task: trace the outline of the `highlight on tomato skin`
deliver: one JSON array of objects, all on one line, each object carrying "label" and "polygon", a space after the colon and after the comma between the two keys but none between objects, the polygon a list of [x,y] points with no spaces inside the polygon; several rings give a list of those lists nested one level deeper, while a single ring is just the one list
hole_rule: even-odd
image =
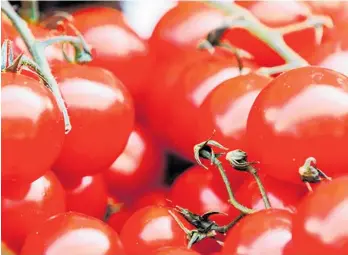
[{"label": "highlight on tomato skin", "polygon": [[120,240],[119,236],[113,229],[103,222],[101,220],[81,214],[72,212],[65,212],[52,217],[38,227],[35,232],[33,232],[27,237],[20,254],[22,255],[41,254],[61,254],[67,251],[71,254],[93,254],[112,255],[116,254],[125,255],[122,243]]},{"label": "highlight on tomato skin", "polygon": [[6,181],[2,180],[1,195],[1,202],[2,224],[1,223],[2,240],[10,249],[17,253],[19,252],[27,236],[46,220],[55,215],[66,211],[66,201],[65,192],[57,177],[49,170],[45,175],[30,183],[25,184],[18,182]]},{"label": "highlight on tomato skin", "polygon": [[275,178],[296,183],[302,183],[297,171],[308,157],[314,157],[318,165],[328,176],[347,172],[347,166],[348,162],[344,148],[348,141],[348,133],[346,128],[348,123],[348,107],[347,103],[348,93],[348,77],[331,70],[319,67],[309,66],[291,70],[280,75],[271,82],[257,97],[248,117],[247,130],[248,145],[250,158],[260,161],[259,166],[263,172]]},{"label": "highlight on tomato skin", "polygon": [[6,72],[1,72],[1,148],[2,146],[1,154],[2,158],[1,165],[2,169],[1,174],[3,181],[12,181],[31,182],[37,179],[50,169],[57,158],[62,148],[64,139],[64,124],[62,116],[55,99],[51,92],[40,82],[27,76],[16,73]]},{"label": "highlight on tomato skin", "polygon": [[110,72],[102,68],[83,65],[66,64],[58,66],[53,72],[57,80],[61,92],[69,110],[70,122],[76,127],[66,135],[61,153],[53,166],[53,170],[61,176],[65,175],[79,177],[96,174],[102,171],[111,165],[114,160],[120,155],[125,147],[134,124],[134,112],[133,99],[121,81]]}]

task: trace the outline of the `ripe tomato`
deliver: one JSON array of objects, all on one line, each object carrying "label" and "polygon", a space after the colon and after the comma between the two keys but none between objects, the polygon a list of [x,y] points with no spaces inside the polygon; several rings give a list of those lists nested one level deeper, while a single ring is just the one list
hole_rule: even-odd
[{"label": "ripe tomato", "polygon": [[247,120],[250,109],[255,99],[260,92],[271,80],[271,78],[253,73],[238,76],[222,83],[213,90],[209,94],[199,109],[199,119],[198,128],[195,134],[197,136],[197,140],[203,141],[212,134],[212,130],[217,130],[214,136],[214,140],[218,141],[226,147],[230,149],[241,149],[247,151],[246,130]]},{"label": "ripe tomato", "polygon": [[[147,80],[152,68],[152,60],[147,43],[138,37],[125,22],[123,14],[119,11],[115,9],[103,7],[89,7],[77,11],[72,14],[74,19],[73,23],[82,34],[87,43],[95,49],[96,53],[90,65],[103,67],[111,71],[123,82],[130,92],[136,98],[135,102],[141,102],[147,86]],[[134,72],[136,69],[136,75]]]},{"label": "ripe tomato", "polygon": [[152,205],[161,206],[169,206],[170,204],[168,200],[168,196],[169,190],[166,190],[168,189],[162,187],[162,188],[155,189],[146,193],[144,193],[133,203],[132,208],[135,210],[141,209],[141,208]]},{"label": "ripe tomato", "polygon": [[72,211],[85,214],[97,218],[102,219],[105,215],[107,204],[107,188],[103,178],[102,174],[98,174],[93,176],[75,177],[67,177],[59,178],[66,192],[66,199],[67,211]]},{"label": "ripe tomato", "polygon": [[1,164],[2,168],[1,175],[3,180],[16,180],[30,182],[35,180],[48,171],[60,153],[64,139],[64,121],[53,94],[42,83],[23,75],[11,73],[1,73],[1,120],[2,124],[1,129],[1,152],[2,160]]},{"label": "ripe tomato", "polygon": [[96,67],[73,65],[64,65],[54,69],[54,73],[64,99],[65,99],[73,128],[71,132],[67,134],[61,153],[53,168],[61,176],[75,176],[79,177],[89,175],[93,175],[109,167],[116,158],[122,153],[132,129],[134,121],[134,111],[132,99],[126,88],[123,85],[112,73],[104,69]]},{"label": "ripe tomato", "polygon": [[105,180],[107,183],[110,191],[119,197],[127,199],[127,200],[144,192],[144,191],[159,185],[163,181],[164,175],[164,156],[162,152],[155,142],[150,132],[141,126],[137,125],[133,130],[129,137],[128,142],[123,152],[104,173]]},{"label": "ripe tomato", "polygon": [[223,12],[205,3],[197,2],[179,2],[177,6],[168,11],[159,21],[154,30],[149,42],[152,49],[156,51],[157,56],[165,61],[177,55],[178,51],[185,50],[188,48],[196,48],[201,40],[205,38],[212,30],[222,25],[224,18]]},{"label": "ripe tomato", "polygon": [[260,167],[261,171],[279,179],[300,183],[300,178],[298,172],[299,167],[303,165],[307,157],[315,157],[319,168],[329,175],[347,172],[348,159],[345,152],[345,146],[348,142],[348,77],[328,69],[317,67],[303,67],[286,72],[274,79],[257,97],[249,115],[247,126],[247,137],[249,145],[250,157],[261,162]]},{"label": "ripe tomato", "polygon": [[[245,5],[246,8],[250,10],[253,15],[260,20],[260,22],[272,28],[279,28],[283,26],[290,25],[305,20],[307,16],[311,15],[311,10],[306,4],[301,1],[256,1],[246,2],[238,1],[238,4]],[[244,49],[251,53],[254,57],[256,62],[260,65],[265,66],[276,66],[284,63],[284,60],[272,49],[268,45],[261,41],[244,29],[238,29],[231,29],[227,30],[223,37],[237,47]],[[293,49],[301,55],[306,52],[311,50],[316,46],[314,29],[311,28],[300,31],[290,33],[285,35],[284,38],[287,44]]]},{"label": "ripe tomato", "polygon": [[[148,206],[137,211],[128,219],[123,228],[120,235],[122,242],[123,242],[126,253],[130,255],[141,254],[151,254],[153,251],[165,246],[171,246],[178,247],[187,246],[187,239],[186,235],[168,211],[171,208],[154,206]],[[172,210],[183,223],[185,224],[183,217]]]},{"label": "ripe tomato", "polygon": [[[270,202],[272,208],[288,210],[290,212],[296,212],[296,207],[299,202],[308,192],[304,186],[297,185],[290,183],[284,182],[266,175],[261,175],[260,178]],[[242,186],[237,190],[236,195],[236,199],[242,204],[246,206],[257,210],[261,210],[265,209],[263,201],[257,184],[254,178],[251,177],[246,179]],[[235,210],[234,211],[233,217],[237,217],[239,215],[239,211]]]},{"label": "ripe tomato", "polygon": [[39,225],[52,216],[58,213],[65,212],[65,193],[63,188],[54,174],[49,171],[43,176],[31,183],[27,184],[9,181],[2,183],[1,207],[2,219],[1,229],[2,235],[2,240],[12,249],[16,252],[19,252],[27,235],[35,229]]},{"label": "ripe tomato", "polygon": [[211,91],[225,81],[234,77],[250,72],[254,66],[250,62],[244,61],[244,69],[240,72],[236,57],[230,58],[220,56],[215,54],[202,62],[197,62],[193,64],[184,71],[169,92],[171,102],[176,102],[171,107],[167,113],[167,126],[170,127],[167,136],[170,146],[187,158],[193,159],[193,146],[202,141],[197,139],[194,134],[197,132],[197,124],[201,121],[199,118],[199,108],[203,103]]},{"label": "ripe tomato", "polygon": [[152,254],[157,255],[199,255],[199,253],[193,250],[189,249],[185,247],[180,247],[166,246],[168,247],[163,247],[152,253]]},{"label": "ripe tomato", "polygon": [[[171,188],[170,194],[169,196],[174,205],[177,205],[187,209],[196,214],[203,214],[209,211],[216,211],[227,214],[233,210],[233,206],[228,203],[228,195],[224,184],[218,172],[218,170],[212,167],[208,170],[203,169],[201,166],[195,166],[190,168],[183,173],[176,179]],[[219,224],[229,223],[230,217],[223,215],[216,215],[211,217]],[[231,181],[233,190],[238,187],[238,183],[234,182],[234,178],[229,178]],[[241,179],[237,174],[237,178]],[[234,176],[231,173],[230,176]]]},{"label": "ripe tomato", "polygon": [[243,219],[228,232],[222,252],[222,254],[255,255],[282,254],[285,247],[292,237],[292,214],[288,211],[277,209],[270,209],[266,210],[263,210],[247,216]]},{"label": "ripe tomato", "polygon": [[293,231],[293,254],[313,254],[317,255],[326,254],[346,254],[348,249],[348,238],[347,234],[348,230],[348,225],[346,224],[348,209],[347,196],[348,198],[348,177],[341,177],[327,183],[320,184],[315,191],[307,196],[301,203],[298,208],[298,213],[294,216]]},{"label": "ripe tomato", "polygon": [[79,213],[67,212],[52,217],[39,227],[27,237],[21,252],[21,255],[43,254],[63,254],[68,251],[70,255],[89,254],[111,255],[120,254],[125,254],[118,234],[107,225],[99,220]]}]

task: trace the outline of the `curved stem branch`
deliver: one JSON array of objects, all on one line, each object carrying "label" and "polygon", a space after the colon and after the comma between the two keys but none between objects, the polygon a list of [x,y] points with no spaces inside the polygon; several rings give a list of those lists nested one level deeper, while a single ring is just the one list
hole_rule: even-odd
[{"label": "curved stem branch", "polygon": [[[20,17],[15,11],[7,0],[2,2],[1,10],[2,10],[12,22],[15,27],[21,36],[34,60],[39,67],[41,72],[42,76],[54,95],[58,105],[63,115],[65,123],[65,132],[68,133],[71,129],[71,125],[66,106],[59,90],[57,82],[52,74],[50,69],[49,64],[45,56],[44,50],[46,46],[54,42],[60,42],[62,38],[55,39],[53,38],[47,41],[42,42],[35,39],[28,26],[26,22],[20,18]],[[82,48],[86,53],[85,55],[81,54],[78,57],[84,61],[90,60],[85,56],[90,54],[83,46]],[[69,41],[78,44],[78,38],[68,37]],[[84,45],[83,44],[80,40],[80,45]]]},{"label": "curved stem branch", "polygon": [[248,171],[254,178],[257,184],[262,198],[266,209],[272,208],[271,207],[271,206],[268,196],[264,187],[261,181],[256,169],[251,165],[248,166]]},{"label": "curved stem branch", "polygon": [[[241,204],[237,201],[231,188],[231,186],[226,174],[226,173],[220,161],[215,157],[214,158],[212,163],[218,168],[218,169],[225,185],[229,197],[229,201],[233,206],[244,214],[249,214],[254,213],[254,210],[247,207]],[[208,152],[204,150],[201,151],[202,156],[206,157],[207,158],[211,158],[211,154]]]}]

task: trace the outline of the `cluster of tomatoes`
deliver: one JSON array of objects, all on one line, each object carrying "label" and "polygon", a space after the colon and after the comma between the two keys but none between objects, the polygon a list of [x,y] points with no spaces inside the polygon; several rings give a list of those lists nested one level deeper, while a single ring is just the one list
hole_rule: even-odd
[{"label": "cluster of tomatoes", "polygon": [[[100,7],[79,9],[63,22],[72,24],[92,49],[94,59],[88,64],[69,63],[65,60],[61,44],[46,47],[45,54],[69,113],[72,129],[67,135],[64,131],[64,119],[54,96],[38,75],[23,69],[20,73],[7,70],[1,73],[1,157],[1,214],[2,251],[8,254],[134,255],[149,254],[163,255],[234,254],[316,254],[348,254],[348,156],[348,2],[292,2],[236,1],[238,5],[248,10],[269,33],[269,40],[282,38],[286,48],[304,59],[310,65],[287,70],[279,75],[265,75],[259,70],[285,65],[288,60],[249,30],[241,27],[219,29],[229,17],[223,10],[204,2],[180,2],[160,18],[149,40],[143,40],[126,24],[122,13],[115,9]],[[210,138],[214,130],[212,141],[199,147],[210,155],[209,162],[199,150],[196,155],[208,170],[197,164],[187,169],[169,186],[164,183],[166,172],[166,154],[170,152],[195,163],[194,146]],[[245,151],[259,174],[259,179],[231,164],[213,145],[230,150],[239,149]],[[30,54],[18,32],[6,16],[2,13],[1,40],[11,39],[15,54]],[[42,22],[28,25],[36,39],[47,39],[59,33],[70,33],[69,29],[52,31]],[[333,26],[301,26],[313,16],[332,19]],[[226,181],[220,174],[226,175],[234,199],[250,211],[242,212],[231,204],[231,195],[226,190]],[[303,182],[316,182],[309,191]],[[267,196],[271,207],[266,209],[264,197]],[[321,29],[322,36],[319,43],[316,29]],[[217,40],[207,40],[222,31]],[[266,193],[260,195],[260,181]]]}]

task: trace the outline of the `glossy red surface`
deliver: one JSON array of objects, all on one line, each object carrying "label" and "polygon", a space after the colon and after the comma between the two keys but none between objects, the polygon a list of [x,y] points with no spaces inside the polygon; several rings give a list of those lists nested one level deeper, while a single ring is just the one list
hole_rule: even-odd
[{"label": "glossy red surface", "polygon": [[271,209],[267,210],[263,210],[247,216],[229,231],[225,240],[225,244],[221,253],[228,255],[232,254],[245,255],[282,255],[285,247],[292,237],[291,228],[292,230],[292,214],[287,211],[276,209]]},{"label": "glossy red surface", "polygon": [[308,195],[301,203],[298,208],[298,214],[294,217],[293,230],[293,254],[324,255],[329,254],[333,254],[342,255],[347,253],[348,247],[348,226],[347,222],[348,206],[348,177],[340,177],[328,183],[322,184],[311,194]]},{"label": "glossy red surface", "polygon": [[330,70],[318,67],[304,67],[289,71],[275,78],[257,97],[249,115],[247,126],[247,137],[249,145],[251,159],[260,161],[259,168],[265,173],[279,179],[300,183],[298,168],[303,165],[306,158],[313,157],[317,159],[317,166],[329,175],[347,172],[347,159],[345,147],[348,142],[348,133],[346,132],[348,123],[348,77]]},{"label": "glossy red surface", "polygon": [[71,132],[66,135],[62,151],[58,159],[55,163],[53,169],[58,172],[60,176],[69,176],[71,175],[79,177],[89,175],[93,175],[109,167],[112,163],[122,152],[126,144],[134,123],[134,111],[132,98],[125,87],[112,73],[104,69],[96,67],[73,65],[67,65],[53,70],[54,74],[57,79],[61,92],[65,100],[68,110],[72,126]]},{"label": "glossy red surface", "polygon": [[164,176],[164,155],[160,148],[156,143],[151,134],[147,129],[142,126],[136,125],[129,137],[126,147],[122,153],[106,171],[104,171],[104,178],[108,185],[110,191],[114,193],[119,197],[123,197],[127,200],[142,193],[147,190],[152,189],[162,183]]},{"label": "glossy red surface", "polygon": [[63,118],[52,93],[41,83],[24,75],[9,73],[2,73],[1,76],[1,143],[2,150],[1,151],[2,160],[1,164],[2,170],[1,172],[2,180],[19,180],[29,182],[34,181],[48,171],[58,156],[63,145],[64,137],[64,125]]},{"label": "glossy red surface", "polygon": [[61,182],[66,192],[66,199],[67,211],[72,211],[85,214],[96,218],[103,219],[106,212],[107,202],[107,187],[104,181],[102,174],[98,174],[93,176],[85,176],[81,178],[67,177],[60,178],[60,182]]},{"label": "glossy red surface", "polygon": [[28,236],[21,252],[20,255],[45,254],[60,255],[68,251],[70,255],[94,254],[105,255],[113,255],[117,254],[121,255],[125,254],[123,248],[122,244],[117,233],[111,228],[103,222],[95,218],[72,212],[59,214],[51,218],[43,224],[34,232]]},{"label": "glossy red surface", "polygon": [[44,176],[29,184],[24,184],[9,181],[7,182],[2,181],[1,193],[1,202],[2,224],[1,223],[2,240],[12,249],[16,252],[19,252],[23,244],[26,237],[47,219],[59,213],[65,212],[66,208],[65,201],[65,191],[54,174],[49,171]]}]

